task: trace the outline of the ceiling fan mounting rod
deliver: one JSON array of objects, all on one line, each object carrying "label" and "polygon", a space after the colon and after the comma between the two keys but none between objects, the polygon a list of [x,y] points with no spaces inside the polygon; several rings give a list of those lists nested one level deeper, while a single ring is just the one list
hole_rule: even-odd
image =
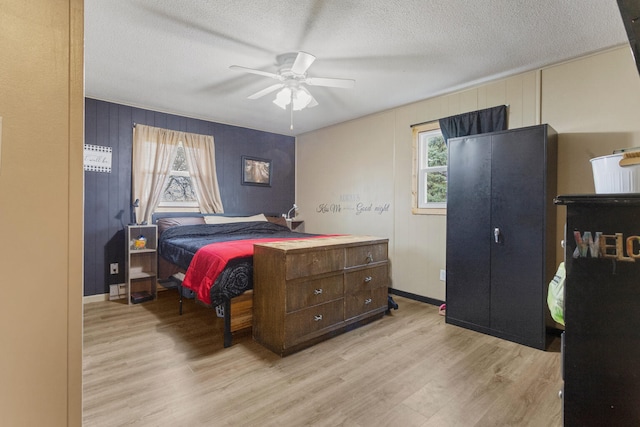
[{"label": "ceiling fan mounting rod", "polygon": [[303,82],[300,81],[295,79],[287,79],[283,80],[283,82],[285,85],[287,87],[293,90],[298,89]]}]

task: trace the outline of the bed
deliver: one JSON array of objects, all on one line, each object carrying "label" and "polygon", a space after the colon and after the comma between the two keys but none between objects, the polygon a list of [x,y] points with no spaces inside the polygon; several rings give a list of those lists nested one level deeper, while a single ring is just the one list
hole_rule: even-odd
[{"label": "bed", "polygon": [[283,217],[268,217],[262,214],[248,217],[228,217],[216,215],[163,216],[156,213],[154,220],[158,227],[159,240],[158,247],[159,278],[161,282],[172,282],[177,284],[179,296],[179,309],[182,314],[183,295],[186,293],[195,298],[197,302],[215,309],[224,319],[224,346],[229,347],[232,343],[233,333],[250,328],[252,323],[253,251],[253,244],[257,242],[267,242],[281,240],[323,237],[319,235],[295,232],[289,229]]}]

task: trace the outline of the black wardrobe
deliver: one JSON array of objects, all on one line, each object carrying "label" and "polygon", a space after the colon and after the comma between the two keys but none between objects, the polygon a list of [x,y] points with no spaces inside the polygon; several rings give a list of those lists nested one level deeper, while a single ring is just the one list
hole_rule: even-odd
[{"label": "black wardrobe", "polygon": [[446,271],[446,322],[540,349],[545,349],[548,342],[546,328],[551,322],[546,304],[547,288],[556,271],[555,249],[561,243],[556,240],[556,209],[552,200],[556,194],[557,160],[557,133],[547,124],[530,127],[449,139]]}]

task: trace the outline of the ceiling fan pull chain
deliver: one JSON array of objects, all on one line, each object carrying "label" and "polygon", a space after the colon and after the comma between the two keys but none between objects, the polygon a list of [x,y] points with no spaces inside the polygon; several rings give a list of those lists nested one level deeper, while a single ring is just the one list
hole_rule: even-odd
[{"label": "ceiling fan pull chain", "polygon": [[291,91],[291,101],[289,105],[290,107],[290,130],[293,130],[293,91]]}]

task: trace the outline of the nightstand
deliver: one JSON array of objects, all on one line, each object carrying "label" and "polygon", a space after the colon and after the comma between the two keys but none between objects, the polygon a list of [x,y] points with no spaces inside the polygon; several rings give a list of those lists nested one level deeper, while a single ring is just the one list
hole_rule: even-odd
[{"label": "nightstand", "polygon": [[287,220],[287,224],[292,231],[303,232],[304,232],[304,221],[302,220]]},{"label": "nightstand", "polygon": [[155,299],[157,287],[157,225],[129,225],[126,229],[126,238],[125,242],[126,248],[125,282],[127,293],[127,299],[129,304],[142,302]]}]

